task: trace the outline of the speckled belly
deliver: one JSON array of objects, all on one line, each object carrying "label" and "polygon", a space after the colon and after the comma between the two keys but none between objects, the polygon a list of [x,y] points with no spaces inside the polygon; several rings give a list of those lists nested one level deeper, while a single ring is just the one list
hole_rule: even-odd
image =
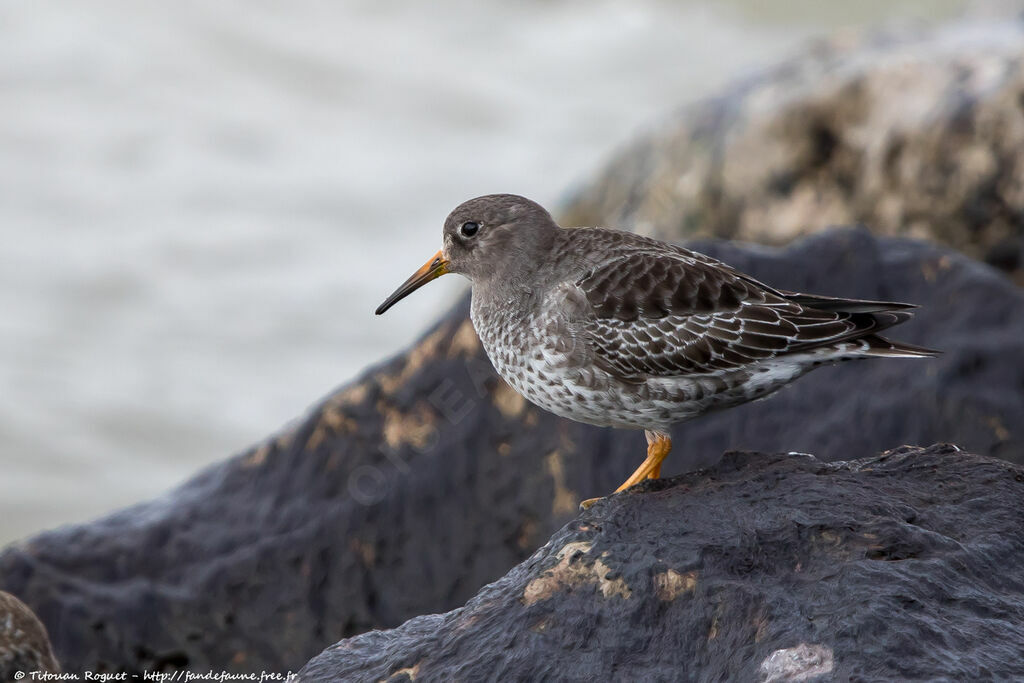
[{"label": "speckled belly", "polygon": [[588,350],[577,348],[571,338],[549,334],[545,320],[527,319],[514,324],[498,325],[493,319],[483,326],[474,315],[474,323],[488,357],[501,377],[531,402],[557,415],[578,421],[601,426],[666,430],[673,424],[687,420],[718,407],[720,402],[737,403],[749,399],[729,400],[733,384],[724,378],[707,376],[654,378],[638,383],[627,383],[613,377],[595,364]]},{"label": "speckled belly", "polygon": [[560,416],[594,425],[666,431],[673,425],[714,410],[726,408],[768,396],[808,370],[811,366],[796,358],[783,364],[777,360],[764,367],[753,366],[728,373],[649,378],[642,382],[632,383],[615,378],[595,364],[591,350],[579,348],[564,334],[554,334],[552,322],[539,318],[499,321],[488,315],[488,324],[481,325],[477,315],[473,321],[486,352],[499,375],[528,400],[544,409]]}]

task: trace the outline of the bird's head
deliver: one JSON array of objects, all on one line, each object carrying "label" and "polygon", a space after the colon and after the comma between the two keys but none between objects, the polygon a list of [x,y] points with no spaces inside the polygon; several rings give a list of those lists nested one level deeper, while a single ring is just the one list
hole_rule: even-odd
[{"label": "bird's head", "polygon": [[445,221],[442,235],[443,247],[380,305],[376,311],[379,316],[400,300],[428,282],[447,273],[460,273],[478,284],[501,278],[506,280],[522,278],[541,262],[548,251],[559,229],[549,213],[538,204],[521,196],[507,194],[484,195],[467,201],[451,212]]}]

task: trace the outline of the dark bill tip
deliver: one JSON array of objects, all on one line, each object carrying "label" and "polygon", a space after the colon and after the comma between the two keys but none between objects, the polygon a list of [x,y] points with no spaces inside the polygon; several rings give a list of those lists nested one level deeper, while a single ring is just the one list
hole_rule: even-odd
[{"label": "dark bill tip", "polygon": [[399,301],[407,296],[420,287],[448,272],[449,263],[439,250],[434,256],[403,283],[375,310],[375,315],[381,315]]}]

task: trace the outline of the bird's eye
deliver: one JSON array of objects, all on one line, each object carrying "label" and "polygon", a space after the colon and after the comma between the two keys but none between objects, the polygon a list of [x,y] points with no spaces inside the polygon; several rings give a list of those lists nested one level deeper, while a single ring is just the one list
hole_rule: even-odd
[{"label": "bird's eye", "polygon": [[470,221],[462,224],[460,231],[461,235],[465,237],[472,237],[478,232],[480,225],[476,222]]}]

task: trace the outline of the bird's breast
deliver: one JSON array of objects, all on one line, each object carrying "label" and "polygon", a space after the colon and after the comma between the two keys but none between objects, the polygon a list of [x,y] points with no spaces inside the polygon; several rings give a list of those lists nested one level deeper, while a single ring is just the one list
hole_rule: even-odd
[{"label": "bird's breast", "polygon": [[529,401],[557,415],[593,424],[618,424],[622,422],[608,412],[609,406],[617,403],[613,379],[587,360],[588,350],[579,345],[586,343],[574,337],[570,324],[556,311],[542,308],[533,312],[516,312],[502,306],[491,306],[475,302],[471,309],[471,318],[485,351],[499,375]]}]

